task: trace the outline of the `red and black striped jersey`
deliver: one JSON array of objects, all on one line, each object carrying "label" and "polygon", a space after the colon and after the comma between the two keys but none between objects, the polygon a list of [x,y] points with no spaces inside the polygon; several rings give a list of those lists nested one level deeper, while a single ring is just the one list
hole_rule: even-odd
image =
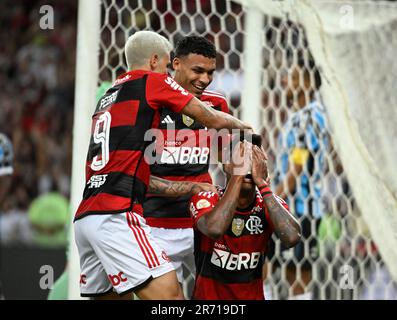
[{"label": "red and black striped jersey", "polygon": [[149,180],[150,173],[149,166],[144,156],[145,149],[152,141],[145,141],[145,133],[150,129],[158,127],[160,120],[160,110],[167,107],[174,112],[179,113],[194,96],[178,85],[172,78],[167,75],[140,70],[135,70],[121,75],[113,85],[99,101],[92,118],[91,138],[86,163],[86,183],[82,200],[75,215],[75,220],[90,214],[100,214],[119,213],[132,210],[132,206],[136,205],[134,209],[142,212],[140,207],[144,200]]},{"label": "red and black striped jersey", "polygon": [[[212,192],[201,192],[192,197],[189,208],[194,222],[195,232],[195,249],[196,275],[193,299],[202,300],[264,300],[262,273],[262,267],[269,240],[273,232],[273,227],[264,201],[258,190],[252,206],[245,210],[236,210],[231,224],[221,239],[214,240],[206,236],[197,229],[197,221],[206,214],[210,213],[225,191],[220,189],[219,194]],[[288,209],[287,205],[282,199],[277,197],[280,203]]]},{"label": "red and black striped jersey", "polygon": [[[173,181],[186,181],[212,183],[211,177],[208,171],[210,158],[211,138],[206,129],[203,125],[184,115],[176,113],[169,109],[164,108],[161,112],[161,118],[160,129],[164,139],[158,139],[158,146],[157,144],[158,155],[156,163],[152,164],[150,168],[152,175],[165,179]],[[148,224],[153,227],[174,228],[192,228],[192,222],[188,208],[188,204],[191,196],[175,197],[170,198],[155,195],[148,193],[144,205],[144,216]],[[229,113],[228,105],[224,96],[218,93],[205,90],[200,99],[209,106],[219,111]]]}]

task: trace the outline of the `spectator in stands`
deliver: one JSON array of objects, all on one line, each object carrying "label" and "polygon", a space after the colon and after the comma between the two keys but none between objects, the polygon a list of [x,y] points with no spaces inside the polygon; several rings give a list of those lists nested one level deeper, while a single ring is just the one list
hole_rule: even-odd
[{"label": "spectator in stands", "polygon": [[44,193],[56,191],[68,197],[70,192],[71,137],[73,116],[74,80],[77,4],[66,0],[60,0],[53,4],[56,18],[56,30],[40,30],[38,22],[39,17],[38,10],[41,1],[34,0],[27,2],[2,1],[0,5],[0,80],[3,85],[0,95],[1,102],[0,128],[12,141],[14,148],[14,174],[8,178],[8,186],[3,189],[4,183],[0,189],[1,193],[6,192],[7,196],[5,201],[1,201],[1,209],[2,229],[8,229],[2,235],[2,240],[9,244],[32,244],[32,237],[25,231],[29,226],[28,207],[35,198]]}]

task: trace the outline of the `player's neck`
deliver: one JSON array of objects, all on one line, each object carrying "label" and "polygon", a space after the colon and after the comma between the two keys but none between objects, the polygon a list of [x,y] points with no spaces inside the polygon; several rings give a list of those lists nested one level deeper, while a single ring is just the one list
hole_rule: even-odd
[{"label": "player's neck", "polygon": [[138,70],[147,71],[152,71],[153,73],[153,69],[149,66],[151,65],[142,65],[140,66],[134,66],[127,72],[130,72]]},{"label": "player's neck", "polygon": [[179,72],[175,72],[174,76],[173,77],[174,80],[181,86],[185,89],[187,90],[186,88],[186,84],[184,83],[183,82],[180,76],[180,73]]}]

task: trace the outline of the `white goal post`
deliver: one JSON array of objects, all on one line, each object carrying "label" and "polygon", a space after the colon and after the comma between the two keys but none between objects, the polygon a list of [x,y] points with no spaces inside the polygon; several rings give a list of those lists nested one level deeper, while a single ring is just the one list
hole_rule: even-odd
[{"label": "white goal post", "polygon": [[[72,173],[71,186],[71,199],[72,221],[82,197],[85,181],[85,163],[89,142],[91,122],[91,117],[96,105],[95,97],[97,88],[99,63],[98,58],[100,31],[100,0],[90,0],[88,1],[80,0],[78,8],[78,17],[77,40],[76,63],[75,103],[74,112],[73,143]],[[80,271],[79,258],[75,241],[73,223],[71,220],[70,228],[68,262],[69,281],[68,292],[69,299],[80,299],[80,290],[79,286],[80,276]]]},{"label": "white goal post", "polygon": [[[96,88],[102,81],[113,81],[126,67],[123,54],[123,45],[128,36],[139,30],[152,30],[167,36],[174,46],[181,36],[193,34],[206,36],[215,43],[218,53],[216,74],[211,88],[225,94],[233,113],[248,122],[265,137],[265,148],[271,161],[277,157],[277,135],[282,132],[285,121],[294,112],[286,100],[285,77],[299,60],[306,64],[312,57],[321,75],[322,85],[317,94],[325,106],[331,129],[331,138],[340,162],[334,162],[335,150],[327,159],[329,164],[322,183],[327,185],[325,197],[330,202],[329,211],[337,224],[332,257],[312,264],[316,267],[311,285],[318,290],[317,299],[371,299],[380,297],[373,289],[377,271],[384,270],[393,277],[384,283],[385,293],[381,298],[396,298],[395,283],[397,279],[397,172],[396,168],[397,144],[393,141],[397,135],[397,59],[397,3],[385,1],[251,0],[79,0],[76,77],[71,204],[74,213],[82,196],[84,185],[84,168]],[[69,264],[69,299],[79,299],[79,263],[72,228]],[[271,294],[276,300],[290,297],[291,288],[285,286],[286,278],[283,265],[280,272],[270,275]],[[339,266],[353,265],[355,286],[346,291],[340,284]],[[271,266],[280,262],[276,256],[269,260]],[[381,255],[370,251],[373,242]],[[216,178],[222,175],[215,169],[212,175]],[[306,94],[313,88],[302,88]],[[309,68],[312,80],[315,72]]]}]

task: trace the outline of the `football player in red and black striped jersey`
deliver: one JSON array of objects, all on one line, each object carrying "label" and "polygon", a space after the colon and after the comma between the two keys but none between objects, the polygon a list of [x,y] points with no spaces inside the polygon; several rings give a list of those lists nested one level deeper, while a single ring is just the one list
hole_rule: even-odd
[{"label": "football player in red and black striped jersey", "polygon": [[218,129],[250,129],[250,126],[231,116],[210,108],[179,85],[167,73],[167,66],[170,62],[170,54],[171,46],[167,39],[153,32],[147,31],[140,31],[131,36],[126,43],[125,50],[129,71],[118,78],[113,85],[98,102],[92,120],[91,139],[86,164],[86,184],[81,202],[75,215],[74,224],[76,241],[80,256],[81,272],[80,288],[83,296],[102,296],[106,298],[117,298],[121,295],[129,299],[133,291],[142,299],[183,299],[175,272],[165,251],[155,242],[142,215],[142,206],[149,183],[150,171],[147,159],[147,149],[150,143],[145,137],[146,132],[159,126],[161,108],[168,108],[174,112],[184,114],[208,127]]},{"label": "football player in red and black striped jersey", "polygon": [[[163,196],[167,188],[177,188],[172,184],[167,185],[157,181],[159,177],[175,183],[181,181],[192,184],[192,192],[198,193],[193,186],[205,188],[209,191],[216,191],[209,173],[211,138],[205,125],[195,120],[164,107],[161,112],[160,128],[163,139],[157,139],[158,144],[159,161],[151,165],[151,186],[144,204],[144,216],[153,233],[160,245],[167,249],[167,253],[176,269],[179,282],[183,281],[183,264],[194,277],[195,272],[194,255],[194,237],[192,220],[189,213],[188,204],[193,193],[178,197],[167,197]],[[175,71],[174,80],[184,88],[213,109],[229,113],[228,103],[222,94],[206,90],[212,81],[216,67],[216,50],[214,44],[202,36],[188,36],[183,38],[177,43],[173,65]]]},{"label": "football player in red and black striped jersey", "polygon": [[[300,239],[300,225],[289,211],[288,205],[271,191],[269,184],[265,153],[260,147],[260,136],[254,134],[252,141],[257,144],[252,147],[252,160],[246,155],[252,146],[246,142],[236,146],[234,154],[241,153],[245,165],[238,172],[234,163],[224,165],[224,170],[228,178],[226,189],[220,189],[218,193],[212,192],[201,192],[191,198],[190,209],[196,230],[195,237],[196,278],[193,299],[252,300],[264,300],[262,273],[262,267],[268,241],[274,231],[286,247],[291,247],[297,244]],[[252,173],[247,175],[251,162],[252,164]]]}]

